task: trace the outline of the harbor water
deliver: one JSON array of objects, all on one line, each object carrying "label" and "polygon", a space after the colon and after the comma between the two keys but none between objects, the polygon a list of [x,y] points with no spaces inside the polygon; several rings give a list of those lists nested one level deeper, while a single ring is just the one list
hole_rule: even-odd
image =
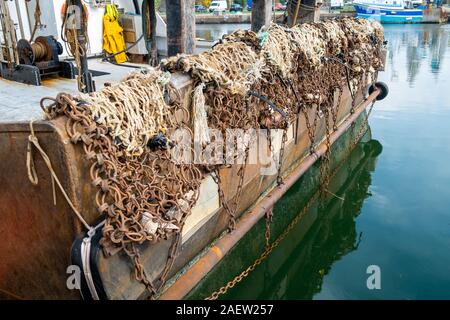
[{"label": "harbor water", "polygon": [[[343,164],[349,172],[337,187],[336,198],[325,205],[318,203],[314,213],[307,214],[291,231],[289,236],[246,278],[238,283],[222,297],[231,299],[450,299],[450,83],[450,25],[384,25],[389,50],[386,71],[379,74],[379,80],[388,84],[390,91],[388,98],[376,103],[370,118],[371,136],[369,143]],[[246,237],[227,259],[228,270],[225,276],[219,267],[205,282],[190,298],[202,298],[210,290],[224,285],[223,279],[231,279],[253,262],[249,248],[253,248],[252,241],[262,241]],[[295,196],[304,186],[300,180],[275,208],[274,215],[299,214],[305,202]],[[225,25],[202,25],[197,31],[198,37],[214,39],[238,27],[245,28],[249,26]],[[370,285],[374,271],[377,277],[376,287]]]}]

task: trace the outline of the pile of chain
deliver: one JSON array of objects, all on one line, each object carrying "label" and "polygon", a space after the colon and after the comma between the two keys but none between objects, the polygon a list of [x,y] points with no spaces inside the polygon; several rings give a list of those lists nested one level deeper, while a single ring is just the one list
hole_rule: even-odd
[{"label": "pile of chain", "polygon": [[[170,270],[179,244],[183,225],[198,197],[199,186],[203,177],[201,172],[196,166],[189,164],[177,164],[170,160],[170,144],[165,135],[167,128],[185,127],[185,123],[177,121],[175,114],[179,112],[186,114],[178,102],[180,99],[175,89],[168,84],[168,75],[158,70],[150,70],[145,73],[133,73],[117,85],[106,87],[100,92],[74,97],[67,94],[59,94],[56,99],[50,98],[43,99],[42,106],[49,120],[64,116],[66,120],[66,130],[73,144],[82,144],[87,161],[91,163],[90,172],[93,185],[97,187],[95,199],[99,215],[107,216],[103,230],[102,246],[108,254],[108,248],[121,248],[132,258],[135,265],[136,279],[141,280],[153,294],[157,292]],[[159,279],[152,283],[145,274],[136,246],[147,241],[154,242],[172,237],[173,241],[167,264]]]},{"label": "pile of chain", "polygon": [[[381,64],[379,54],[383,39],[382,27],[374,22],[349,18],[340,20],[306,24],[289,29],[275,24],[258,33],[239,30],[226,37],[210,51],[197,55],[181,55],[164,60],[160,68],[132,74],[116,85],[106,87],[99,92],[75,96],[60,94],[48,104],[43,101],[42,106],[49,119],[65,117],[66,129],[72,143],[81,145],[90,164],[91,181],[96,187],[96,204],[99,214],[106,216],[102,242],[106,253],[110,247],[123,249],[134,262],[136,279],[142,281],[153,295],[161,288],[173,264],[180,241],[183,226],[198,198],[199,187],[205,171],[210,171],[219,188],[220,203],[230,217],[229,229],[233,231],[238,203],[242,190],[250,142],[243,146],[244,163],[238,171],[238,188],[232,202],[226,202],[219,172],[220,165],[179,164],[172,160],[169,150],[174,144],[166,138],[168,130],[185,128],[208,144],[209,136],[201,131],[213,128],[222,130],[225,138],[227,129],[284,129],[281,149],[278,153],[278,183],[282,183],[281,170],[288,125],[302,114],[306,116],[308,108],[315,109],[315,119],[307,119],[308,135],[314,152],[318,119],[325,115],[328,139],[331,132],[337,128],[335,101],[342,93],[342,79],[346,79],[353,96],[370,83]],[[166,266],[157,280],[150,281],[145,272],[136,245],[168,238],[174,239]],[[183,100],[170,83],[170,72],[190,73],[194,81],[193,102],[192,111],[181,106]]]},{"label": "pile of chain", "polygon": [[[224,38],[211,51],[197,55],[180,55],[163,61],[163,66],[166,70],[187,72],[199,83],[205,83],[204,95],[208,109],[208,123],[210,127],[222,129],[238,127],[269,128],[284,128],[287,122],[296,118],[301,108],[320,106],[321,110],[333,108],[335,90],[341,88],[343,78],[347,78],[353,93],[371,83],[377,70],[381,64],[379,52],[383,41],[382,27],[377,22],[363,19],[345,18],[344,19],[304,24],[289,28],[274,24],[258,33],[239,30]],[[285,113],[287,117],[282,121],[278,118]],[[268,105],[267,100],[273,103]]]}]

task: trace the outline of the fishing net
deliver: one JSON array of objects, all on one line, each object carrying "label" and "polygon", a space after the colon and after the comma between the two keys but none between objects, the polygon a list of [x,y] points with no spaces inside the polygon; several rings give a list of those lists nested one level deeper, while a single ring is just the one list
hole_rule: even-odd
[{"label": "fishing net", "polygon": [[[253,128],[284,129],[309,108],[315,108],[317,117],[306,121],[312,146],[315,140],[314,129],[321,112],[327,116],[327,130],[336,127],[335,95],[342,95],[342,87],[347,82],[353,95],[362,90],[372,81],[381,65],[380,50],[383,40],[382,28],[378,23],[368,20],[346,19],[304,24],[290,29],[279,25],[272,25],[258,33],[239,30],[225,37],[209,51],[198,55],[179,55],[163,61],[160,68],[132,74],[116,85],[109,86],[98,92],[75,97],[61,93],[45,110],[50,119],[65,117],[67,131],[73,143],[82,145],[87,159],[90,163],[92,183],[97,187],[96,204],[99,214],[106,216],[102,242],[105,248],[112,246],[125,250],[134,262],[136,279],[142,281],[153,294],[161,287],[170,270],[180,241],[183,225],[198,197],[199,186],[206,172],[214,172],[217,183],[219,164],[212,168],[196,164],[181,164],[173,161],[169,152],[174,143],[167,138],[168,130],[182,128],[191,132],[202,145],[209,143],[208,128],[220,129],[225,135],[227,129],[237,128],[246,129]],[[172,234],[174,240],[168,262],[158,281],[151,282],[146,275],[135,245],[169,238]],[[192,108],[186,109],[178,92],[170,83],[170,74],[174,72],[189,73],[193,79]],[[237,203],[229,204],[223,199],[223,190],[219,190],[221,204],[230,216],[230,221],[234,223]],[[239,171],[239,182],[242,186],[245,163]]]},{"label": "fishing net", "polygon": [[99,213],[107,215],[107,221],[103,230],[105,239],[116,245],[125,247],[130,243],[142,243],[147,240],[152,242],[162,238],[167,238],[168,233],[179,230],[196,200],[196,195],[202,176],[199,170],[194,165],[184,164],[176,164],[170,160],[169,142],[165,136],[167,128],[185,127],[184,122],[177,120],[176,113],[188,114],[178,103],[179,97],[166,103],[165,95],[173,91],[168,84],[169,75],[158,70],[151,70],[145,73],[139,72],[132,74],[116,85],[106,87],[101,91],[76,97],[61,93],[47,109],[47,116],[51,119],[62,116],[67,117],[66,128],[72,143],[82,143],[87,159],[92,163],[90,172],[93,184],[98,187],[96,202]]}]

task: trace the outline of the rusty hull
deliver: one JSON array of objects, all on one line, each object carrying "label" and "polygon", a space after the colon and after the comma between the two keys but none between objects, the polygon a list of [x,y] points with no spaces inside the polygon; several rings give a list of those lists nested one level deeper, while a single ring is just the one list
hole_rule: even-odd
[{"label": "rusty hull", "polygon": [[[33,152],[39,181],[37,186],[32,185],[28,178],[26,163],[26,155],[29,132],[29,122],[20,123],[0,123],[0,214],[2,218],[0,232],[3,236],[0,242],[0,299],[80,299],[79,291],[67,289],[66,283],[68,275],[65,270],[70,264],[70,251],[73,240],[82,232],[82,227],[59,191],[56,191],[56,205],[53,204],[52,186],[49,172],[39,154]],[[70,198],[89,223],[93,225],[98,218],[98,214],[94,199],[96,189],[91,183],[88,163],[80,146],[70,143],[62,121],[38,121],[34,125],[36,134],[44,150],[48,153],[56,173]],[[128,258],[121,253],[106,258],[100,253],[98,264],[105,290],[110,299],[134,299],[145,298],[147,293],[143,285],[134,279],[132,266]],[[221,208],[184,243],[175,261],[171,276],[175,274],[225,230],[228,220],[226,213]],[[272,186],[277,176],[260,176],[259,165],[250,165],[246,171],[243,193],[239,203],[239,213],[251,207],[268,188]],[[156,277],[164,265],[171,239],[152,245],[145,244],[140,248],[146,270],[152,278]],[[305,119],[302,115],[297,129],[298,143],[291,143],[286,146],[283,170],[286,170],[309,153],[309,140],[306,132]],[[233,198],[236,192],[236,166],[220,170],[226,199]],[[190,95],[193,87],[190,78],[184,75],[173,75],[172,83],[180,90],[185,105],[190,107]],[[339,124],[350,115],[351,99],[347,86],[343,85],[344,90],[338,116]],[[323,118],[317,128],[317,140],[323,140],[325,130]],[[357,98],[357,103],[366,101],[362,95]],[[309,112],[311,118],[315,112],[313,107]]]}]

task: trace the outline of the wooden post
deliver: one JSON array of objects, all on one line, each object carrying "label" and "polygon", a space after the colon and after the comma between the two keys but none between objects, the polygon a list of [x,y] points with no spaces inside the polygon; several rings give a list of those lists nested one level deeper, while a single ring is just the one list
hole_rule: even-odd
[{"label": "wooden post", "polygon": [[167,29],[167,42],[168,56],[172,56],[181,53],[187,53],[189,54],[194,53],[195,47],[195,25],[194,4],[194,0],[168,0],[166,3]]},{"label": "wooden post", "polygon": [[253,0],[252,4],[251,23],[251,29],[256,32],[260,30],[264,26],[269,26],[271,21],[272,15],[272,0]]},{"label": "wooden post", "polygon": [[302,23],[307,22],[318,22],[320,19],[320,7],[323,1],[321,0],[290,0],[288,6],[288,25],[291,26]]}]

